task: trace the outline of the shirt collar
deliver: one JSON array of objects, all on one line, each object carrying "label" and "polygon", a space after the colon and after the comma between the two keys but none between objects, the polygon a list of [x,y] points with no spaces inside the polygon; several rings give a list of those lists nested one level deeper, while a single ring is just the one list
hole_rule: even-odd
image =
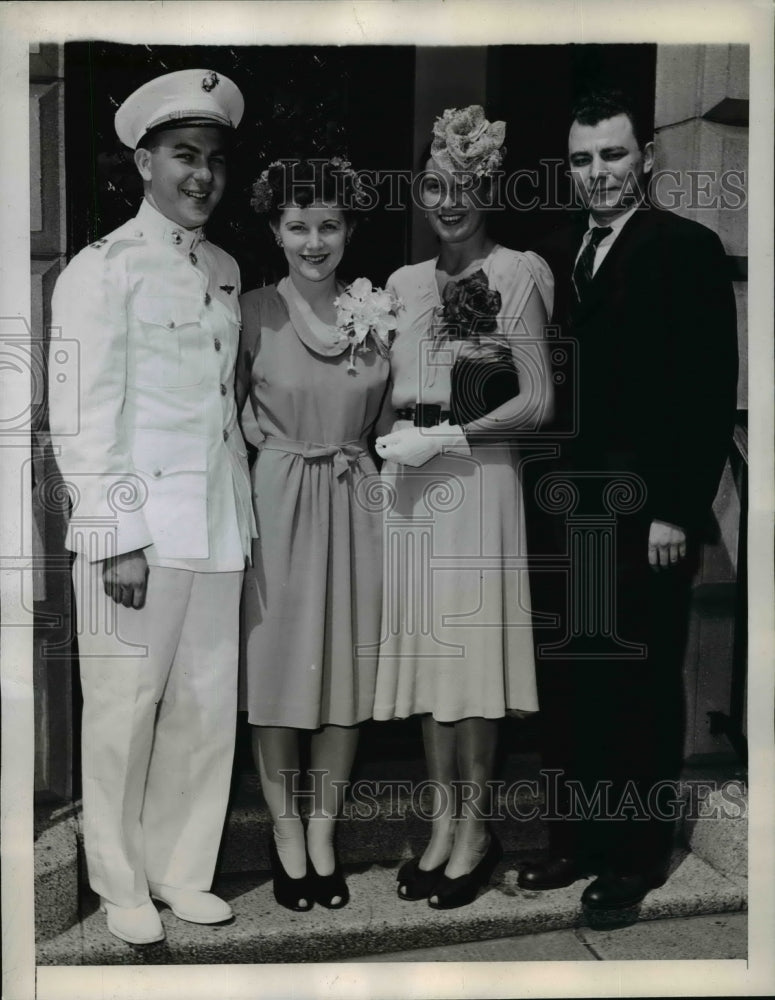
[{"label": "shirt collar", "polygon": [[612,221],[602,224],[595,222],[591,215],[589,216],[587,234],[593,229],[603,226],[614,229],[613,236],[617,236],[626,223],[642,206],[642,202],[639,202],[629,210]]},{"label": "shirt collar", "polygon": [[176,248],[182,253],[190,253],[202,242],[206,239],[203,228],[191,230],[178,225],[158,211],[148,200],[144,198],[135,220],[137,224],[136,235],[157,239]]}]

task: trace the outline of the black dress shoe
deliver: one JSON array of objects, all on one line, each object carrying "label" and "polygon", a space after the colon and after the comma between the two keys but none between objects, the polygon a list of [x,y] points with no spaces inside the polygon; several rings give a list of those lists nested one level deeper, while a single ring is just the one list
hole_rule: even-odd
[{"label": "black dress shoe", "polygon": [[500,843],[492,833],[486,853],[471,872],[455,878],[450,878],[442,874],[433,889],[431,896],[436,898],[436,902],[429,898],[429,907],[436,909],[450,909],[469,904],[475,899],[479,889],[487,885],[503,853]]},{"label": "black dress shoe", "polygon": [[416,901],[428,898],[433,892],[437,883],[442,876],[447,863],[446,860],[433,869],[425,870],[419,868],[419,858],[413,858],[403,864],[399,870],[396,879],[399,883],[398,898],[407,901]]},{"label": "black dress shoe", "polygon": [[667,876],[663,870],[653,870],[646,872],[624,874],[612,872],[603,875],[587,886],[582,895],[581,900],[584,905],[593,910],[615,910],[634,906],[642,901],[649,891],[666,883]]},{"label": "black dress shoe", "polygon": [[269,834],[269,852],[273,884],[273,891],[276,902],[280,905],[295,912],[307,912],[312,908],[313,902],[311,891],[311,880],[309,876],[309,862],[307,862],[307,871],[304,876],[293,878],[288,875],[279,856],[273,834]]},{"label": "black dress shoe", "polygon": [[317,903],[329,909],[338,909],[346,906],[350,898],[349,890],[346,883],[338,862],[333,873],[324,876],[317,873],[313,863],[308,859],[309,880],[313,899]]},{"label": "black dress shoe", "polygon": [[517,883],[519,887],[532,890],[550,890],[568,886],[587,874],[580,863],[575,858],[559,856],[555,856],[543,861],[529,862],[522,866],[518,874]]}]

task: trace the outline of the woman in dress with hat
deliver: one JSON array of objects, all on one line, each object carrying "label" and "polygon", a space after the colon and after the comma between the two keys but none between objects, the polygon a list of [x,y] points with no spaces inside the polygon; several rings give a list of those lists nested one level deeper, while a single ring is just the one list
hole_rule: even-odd
[{"label": "woman in dress with hat", "polygon": [[[471,902],[500,859],[501,847],[486,823],[499,719],[509,711],[533,712],[537,707],[523,506],[512,438],[522,430],[534,430],[549,414],[552,401],[549,360],[541,338],[551,307],[553,284],[550,270],[536,254],[515,252],[495,243],[486,229],[486,208],[497,200],[497,172],[503,159],[504,122],[488,123],[480,106],[448,110],[437,120],[420,190],[425,216],[439,242],[439,257],[399,269],[387,284],[404,302],[391,355],[392,401],[397,420],[391,432],[376,441],[384,481],[391,486],[392,507],[386,518],[388,562],[384,590],[383,632],[376,691],[375,718],[385,720],[421,714],[427,764],[434,796],[431,838],[424,851],[399,869],[399,899],[428,901],[433,908],[451,908]],[[502,374],[513,366],[497,398],[477,414],[452,392],[454,370],[483,352],[496,360]]]},{"label": "woman in dress with hat", "polygon": [[[334,829],[356,750],[359,724],[372,715],[381,601],[381,516],[363,497],[368,478],[377,474],[365,442],[381,411],[388,379],[387,332],[395,323],[388,297],[361,278],[346,292],[337,280],[337,269],[353,230],[362,188],[348,162],[338,159],[273,163],[254,185],[253,208],[265,215],[288,264],[288,274],[278,284],[257,289],[241,297],[243,328],[237,398],[241,406],[248,392],[263,441],[252,474],[258,535],[244,593],[245,703],[252,728],[252,744],[263,792],[274,822],[270,847],[276,900],[292,910],[308,910],[314,901],[331,908],[345,906],[349,894],[334,854]],[[311,812],[305,829],[298,809],[301,733],[310,734]],[[347,322],[359,307],[369,306],[371,329],[360,344]]]}]

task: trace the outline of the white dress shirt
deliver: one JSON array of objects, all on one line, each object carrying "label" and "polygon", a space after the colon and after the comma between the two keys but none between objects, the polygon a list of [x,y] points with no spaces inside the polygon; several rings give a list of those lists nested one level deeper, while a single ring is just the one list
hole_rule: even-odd
[{"label": "white dress shirt", "polygon": [[640,203],[610,222],[603,224],[597,223],[590,214],[589,221],[589,227],[585,233],[575,261],[574,266],[583,251],[589,243],[590,235],[594,228],[610,227],[613,231],[602,239],[597,247],[592,271],[593,276],[597,271],[627,222],[641,206]]}]

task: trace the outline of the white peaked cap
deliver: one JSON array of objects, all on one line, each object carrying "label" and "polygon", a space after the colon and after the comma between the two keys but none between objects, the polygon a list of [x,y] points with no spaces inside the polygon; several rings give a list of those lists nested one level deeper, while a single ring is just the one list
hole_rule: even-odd
[{"label": "white peaked cap", "polygon": [[219,125],[226,128],[236,128],[243,116],[244,100],[239,88],[227,77],[208,69],[194,69],[169,73],[151,80],[132,93],[121,105],[115,115],[115,130],[120,140],[133,150],[147,133],[163,128],[175,128],[196,125]]}]

